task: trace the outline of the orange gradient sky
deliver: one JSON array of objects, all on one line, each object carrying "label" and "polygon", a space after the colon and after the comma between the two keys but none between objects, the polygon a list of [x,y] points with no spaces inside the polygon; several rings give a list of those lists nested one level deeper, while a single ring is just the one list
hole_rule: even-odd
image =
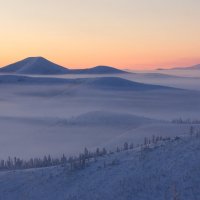
[{"label": "orange gradient sky", "polygon": [[137,69],[154,69],[160,67],[167,67],[186,66],[200,63],[200,0],[0,0],[0,67],[16,61],[31,56],[42,56],[59,64],[67,67],[76,68],[81,68],[99,65],[108,65],[120,68]]}]

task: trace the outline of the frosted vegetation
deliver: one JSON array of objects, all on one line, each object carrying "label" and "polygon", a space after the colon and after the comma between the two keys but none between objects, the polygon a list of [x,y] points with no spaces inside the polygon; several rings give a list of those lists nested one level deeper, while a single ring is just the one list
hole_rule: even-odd
[{"label": "frosted vegetation", "polygon": [[[200,97],[198,73],[190,72],[188,77],[182,72],[162,70],[142,73],[121,73],[105,66],[100,66],[82,71],[67,70],[53,63],[46,65],[47,61],[42,58],[29,58],[1,71],[0,78],[0,178],[0,199],[11,200],[15,199],[42,200],[74,200],[79,199],[88,200],[92,199],[119,200],[157,200],[175,199],[194,200],[200,199],[199,176],[199,163]],[[41,71],[35,70],[39,60],[42,64]]]},{"label": "frosted vegetation", "polygon": [[81,199],[87,200],[92,199],[96,200],[99,199],[115,199],[119,200],[126,199],[150,200],[157,199],[163,200],[168,199],[181,199],[185,200],[189,199],[194,200],[200,198],[199,187],[200,183],[199,176],[199,152],[200,136],[199,131],[172,138],[153,137],[144,139],[144,143],[135,147],[131,144],[126,143],[112,152],[100,151],[98,150],[92,153],[86,149],[79,157],[73,158],[61,165],[35,169],[11,171],[5,171],[0,173],[0,197],[7,200],[14,199],[19,200],[23,198],[28,199],[68,200]]}]

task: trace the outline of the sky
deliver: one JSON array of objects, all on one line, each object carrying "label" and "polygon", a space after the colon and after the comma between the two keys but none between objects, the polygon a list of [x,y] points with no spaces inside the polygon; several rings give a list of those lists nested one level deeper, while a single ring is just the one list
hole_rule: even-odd
[{"label": "sky", "polygon": [[188,66],[200,63],[200,0],[0,0],[0,67],[30,56],[42,56],[61,65],[72,68],[81,68],[90,67],[98,65],[107,65],[125,69],[153,69],[162,67],[167,68],[181,66]]}]

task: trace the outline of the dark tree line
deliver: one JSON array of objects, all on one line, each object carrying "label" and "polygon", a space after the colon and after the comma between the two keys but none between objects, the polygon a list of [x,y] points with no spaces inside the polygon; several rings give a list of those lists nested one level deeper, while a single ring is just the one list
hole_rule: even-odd
[{"label": "dark tree line", "polygon": [[12,158],[10,157],[9,156],[7,160],[1,160],[0,163],[0,169],[3,170],[21,169],[36,168],[44,167],[53,166],[65,163],[67,160],[67,159],[64,154],[60,159],[56,158],[55,159],[48,155],[49,156],[45,156],[41,159],[42,158],[32,158],[28,160],[21,159],[16,157]]},{"label": "dark tree line", "polygon": [[107,154],[107,150],[104,148],[100,150],[98,147],[95,152],[89,152],[87,148],[85,148],[83,153],[79,154],[79,156],[73,156],[67,157],[63,154],[61,158],[53,158],[49,155],[42,158],[32,158],[28,160],[21,159],[17,157],[12,158],[10,157],[9,156],[7,160],[0,160],[0,170],[11,170],[22,169],[37,168],[55,166],[59,165],[63,165],[70,168],[72,170],[80,168],[84,168],[89,162],[92,158],[95,162],[97,158],[97,157],[102,156]]},{"label": "dark tree line", "polygon": [[[143,144],[139,144],[135,146],[131,143],[125,142],[121,148],[117,147],[115,151],[110,151],[108,152],[105,148],[101,149],[97,148],[94,152],[89,151],[86,147],[83,152],[84,153],[79,154],[79,156],[74,156],[66,157],[64,153],[60,158],[53,158],[49,155],[42,158],[32,158],[28,160],[21,159],[16,157],[12,158],[10,157],[9,156],[7,160],[0,160],[0,170],[8,170],[25,169],[34,168],[49,167],[53,166],[62,165],[70,169],[70,170],[81,169],[85,168],[92,161],[96,162],[98,157],[104,156],[107,155],[112,154],[115,152],[119,152],[124,151],[131,150],[135,148],[141,147],[141,151],[144,149],[149,148],[151,144],[155,144],[160,141],[168,141],[172,139],[170,137],[154,136],[154,135],[150,138],[145,137],[144,140]],[[192,126],[191,125],[189,132],[191,136],[193,136],[200,137],[200,131]],[[179,137],[174,137],[175,140],[179,139]]]},{"label": "dark tree line", "polygon": [[200,124],[200,120],[196,119],[188,119],[190,118],[186,119],[178,118],[179,119],[174,119],[170,122],[177,124]]},{"label": "dark tree line", "polygon": [[[10,157],[9,156],[7,160],[1,160],[0,163],[0,170],[14,170],[21,169],[38,168],[55,166],[62,165],[70,169],[70,170],[81,169],[85,168],[88,164],[92,161],[96,162],[98,157],[100,157],[109,154],[113,154],[114,152],[110,151],[108,152],[105,148],[101,149],[97,148],[94,152],[90,152],[86,147],[83,152],[83,153],[79,154],[79,156],[72,156],[68,157],[63,154],[62,157],[58,158],[52,158],[51,155],[45,156],[42,158],[32,158],[28,160],[23,159],[16,157],[12,158]],[[152,139],[145,138],[144,140],[144,144],[135,146],[136,147],[143,146],[147,147],[151,142],[155,142],[159,141],[163,139],[162,137],[157,137],[153,136]],[[125,142],[122,148],[117,147],[115,152],[117,152],[125,151],[133,149],[134,147],[133,143],[131,143]]]}]

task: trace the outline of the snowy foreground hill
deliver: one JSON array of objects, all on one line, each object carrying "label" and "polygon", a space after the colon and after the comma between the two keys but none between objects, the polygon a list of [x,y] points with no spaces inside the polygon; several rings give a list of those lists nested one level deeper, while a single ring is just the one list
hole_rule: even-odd
[{"label": "snowy foreground hill", "polygon": [[161,141],[148,147],[137,147],[133,149],[106,155],[97,159],[97,161],[91,161],[88,166],[83,169],[70,170],[65,166],[59,166],[47,168],[0,172],[0,199],[7,200],[21,200],[25,199],[32,200],[83,200],[151,200],[196,200],[200,199],[200,159],[196,159],[200,157],[200,136],[186,136],[178,137],[169,140]]}]

